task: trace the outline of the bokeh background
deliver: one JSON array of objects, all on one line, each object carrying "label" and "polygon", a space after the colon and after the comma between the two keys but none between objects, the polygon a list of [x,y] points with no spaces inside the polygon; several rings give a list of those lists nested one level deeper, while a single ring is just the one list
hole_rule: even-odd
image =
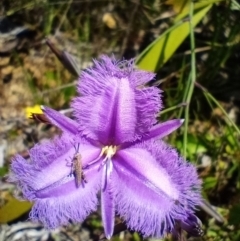
[{"label": "bokeh background", "polygon": [[[32,204],[15,199],[16,188],[5,180],[13,157],[17,152],[27,158],[29,149],[35,143],[52,137],[58,133],[54,127],[28,119],[28,113],[38,111],[41,104],[47,105],[71,116],[70,101],[75,94],[76,76],[71,75],[46,45],[45,41],[46,37],[60,50],[65,50],[78,58],[79,70],[90,66],[93,58],[97,58],[102,54],[112,55],[120,59],[136,58],[136,63],[140,68],[157,72],[157,78],[148,85],[156,85],[163,90],[164,108],[159,115],[159,121],[176,118],[185,118],[185,124],[181,129],[170,135],[166,141],[175,147],[191,162],[196,164],[200,177],[203,181],[203,195],[207,201],[211,211],[199,208],[198,215],[202,222],[205,235],[200,238],[189,238],[189,240],[225,241],[240,240],[240,146],[239,140],[240,70],[240,3],[236,0],[200,0],[192,2],[188,0],[118,0],[1,0],[0,5],[0,240],[8,241],[17,240],[21,241],[30,240],[98,240],[102,230],[101,218],[99,212],[92,214],[83,224],[74,224],[51,231],[45,229],[39,224],[33,224],[28,219],[28,213]],[[143,238],[137,233],[126,231],[113,237],[112,240],[128,240],[139,241]],[[163,240],[172,240],[170,236]]]}]

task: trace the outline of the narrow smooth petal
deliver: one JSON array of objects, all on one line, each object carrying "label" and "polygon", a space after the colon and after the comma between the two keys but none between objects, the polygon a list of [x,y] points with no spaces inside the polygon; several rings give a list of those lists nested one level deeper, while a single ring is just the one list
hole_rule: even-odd
[{"label": "narrow smooth petal", "polygon": [[[104,167],[102,179],[102,182],[107,183],[103,185],[102,184],[103,188],[101,194],[101,201],[102,217],[104,228],[105,236],[109,239],[110,239],[113,233],[114,227],[114,220],[115,212],[114,197],[112,187],[112,175],[111,177],[112,171],[112,162],[108,161]],[[109,169],[111,170],[106,170]]]},{"label": "narrow smooth petal", "polygon": [[75,135],[76,134],[78,133],[78,124],[73,120],[62,114],[61,113],[50,108],[45,106],[42,106],[42,110],[46,116],[49,121],[54,125],[63,131],[65,131]]},{"label": "narrow smooth petal", "polygon": [[184,120],[182,119],[175,119],[173,120],[167,121],[156,125],[150,129],[150,131],[139,140],[137,140],[134,142],[127,142],[121,145],[122,149],[127,148],[141,142],[146,141],[153,139],[160,139],[170,134],[177,129],[183,124]]},{"label": "narrow smooth petal", "polygon": [[222,223],[226,222],[225,221],[224,217],[215,209],[215,207],[210,204],[207,200],[203,199],[200,205],[199,205],[202,210],[210,216],[214,218],[217,222]]},{"label": "narrow smooth petal", "polygon": [[144,141],[155,138],[157,139],[161,139],[166,136],[170,134],[177,129],[183,124],[184,120],[182,119],[172,119],[174,120],[167,121],[159,124],[155,126],[149,131],[148,135],[143,138],[142,141]]}]

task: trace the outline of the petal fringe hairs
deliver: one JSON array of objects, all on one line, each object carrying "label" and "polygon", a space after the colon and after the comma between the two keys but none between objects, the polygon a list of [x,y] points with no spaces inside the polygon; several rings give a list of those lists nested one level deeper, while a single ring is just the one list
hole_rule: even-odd
[{"label": "petal fringe hairs", "polygon": [[[30,160],[25,160],[21,155],[16,155],[12,162],[9,180],[15,183],[22,192],[25,199],[34,202],[30,217],[34,221],[40,221],[46,228],[55,228],[61,225],[66,225],[70,222],[82,222],[91,212],[96,211],[100,202],[104,230],[106,237],[110,239],[113,234],[115,214],[119,215],[126,224],[129,229],[140,232],[144,236],[162,237],[169,233],[177,237],[182,228],[194,236],[202,235],[200,220],[194,215],[196,207],[201,201],[201,183],[196,172],[196,168],[181,157],[174,148],[165,143],[161,139],[181,126],[184,121],[178,119],[157,123],[156,116],[162,108],[161,91],[156,87],[145,86],[148,82],[154,78],[155,74],[137,69],[132,61],[117,61],[113,58],[102,56],[99,61],[94,60],[94,66],[83,71],[80,75],[77,88],[79,96],[74,98],[71,104],[74,111],[74,118],[71,119],[48,107],[42,107],[46,120],[61,130],[62,134],[54,139],[34,146],[30,151]],[[98,195],[99,191],[101,197],[99,202]]]}]

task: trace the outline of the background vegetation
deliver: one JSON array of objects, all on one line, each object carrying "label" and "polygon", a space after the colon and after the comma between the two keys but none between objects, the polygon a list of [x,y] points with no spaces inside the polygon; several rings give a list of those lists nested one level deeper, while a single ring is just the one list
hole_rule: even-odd
[{"label": "background vegetation", "polygon": [[[80,240],[97,239],[102,230],[99,213],[92,214],[81,226],[74,225],[60,229],[54,233],[45,230],[40,233],[41,226],[34,226],[26,221],[30,203],[20,202],[13,198],[14,186],[7,183],[5,178],[13,155],[17,153],[27,156],[27,150],[36,142],[52,136],[56,133],[55,128],[36,123],[26,118],[26,107],[42,104],[70,113],[69,102],[75,94],[76,79],[61,64],[45,44],[46,36],[60,49],[64,49],[78,57],[80,68],[84,68],[91,63],[91,59],[103,54],[114,55],[118,58],[136,58],[138,67],[157,72],[157,79],[149,84],[159,86],[164,92],[164,108],[159,117],[160,121],[176,118],[185,118],[185,126],[166,140],[177,148],[190,161],[197,165],[199,174],[203,181],[203,195],[217,213],[200,209],[198,215],[202,221],[205,234],[203,238],[190,238],[190,240],[240,240],[240,170],[239,115],[240,93],[239,69],[240,49],[240,26],[239,22],[240,4],[235,0],[200,0],[192,2],[188,0],[130,0],[115,1],[105,0],[78,0],[20,0],[16,1],[2,0],[0,4],[0,126],[0,173],[1,177],[0,210],[0,240],[12,240],[16,232],[23,234],[18,240],[26,240],[27,230],[35,230],[36,234],[31,240],[38,234],[41,240]],[[113,238],[116,240],[142,240],[138,234],[125,232]],[[22,228],[23,223],[27,223],[26,229]]]}]

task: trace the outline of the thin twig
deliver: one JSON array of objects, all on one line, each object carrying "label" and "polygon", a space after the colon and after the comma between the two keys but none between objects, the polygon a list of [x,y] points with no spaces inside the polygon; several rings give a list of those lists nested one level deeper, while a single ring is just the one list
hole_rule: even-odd
[{"label": "thin twig", "polygon": [[216,105],[223,113],[229,122],[229,123],[226,123],[229,124],[230,123],[231,124],[238,134],[240,137],[240,131],[236,124],[234,122],[229,116],[228,114],[219,102],[212,96],[208,90],[199,83],[197,82],[195,82],[195,86],[202,90],[205,96],[212,100]]}]

